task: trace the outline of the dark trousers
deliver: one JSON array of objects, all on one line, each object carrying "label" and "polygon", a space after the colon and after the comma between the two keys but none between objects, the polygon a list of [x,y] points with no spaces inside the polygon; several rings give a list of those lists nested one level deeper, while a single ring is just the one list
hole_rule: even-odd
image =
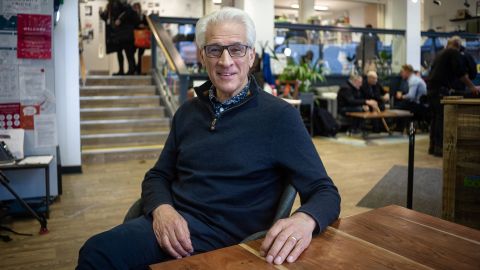
[{"label": "dark trousers", "polygon": [[119,66],[119,73],[122,74],[124,73],[124,65],[123,67],[124,59],[123,52],[125,52],[126,58],[127,56],[128,66],[128,74],[134,74],[135,72],[135,60],[134,56],[135,52],[135,48],[133,44],[125,44],[122,49],[118,50],[117,53],[117,58]]},{"label": "dark trousers", "polygon": [[[77,270],[96,269],[147,269],[148,265],[174,259],[160,248],[153,231],[152,222],[151,218],[142,217],[131,220],[112,229],[94,236],[89,239],[80,250],[79,254]],[[206,239],[210,232],[200,233],[204,230],[204,226],[195,222],[188,222],[191,235],[191,240],[196,254],[222,247],[213,245]]]},{"label": "dark trousers", "polygon": [[137,59],[138,57],[136,68],[136,74],[140,75],[141,74],[142,62],[142,57],[145,51],[145,48],[137,48]]},{"label": "dark trousers", "polygon": [[[340,107],[339,109],[339,113],[344,116],[347,117],[349,117],[345,114],[348,112],[364,112],[362,106],[350,106],[348,107]],[[350,127],[351,130],[356,131],[362,128],[364,120],[357,118],[351,118],[350,121],[351,124]]]},{"label": "dark trousers", "polygon": [[439,156],[443,155],[443,136],[444,114],[443,106],[440,102],[440,98],[436,98],[431,100],[430,107],[431,105],[431,119],[430,136],[429,153]]}]

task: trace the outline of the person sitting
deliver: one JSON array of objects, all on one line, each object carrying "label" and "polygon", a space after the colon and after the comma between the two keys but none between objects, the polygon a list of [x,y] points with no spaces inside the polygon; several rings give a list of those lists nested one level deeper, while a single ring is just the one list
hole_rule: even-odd
[{"label": "person sitting", "polygon": [[[342,86],[339,90],[337,97],[337,101],[338,111],[339,114],[345,116],[347,112],[359,112],[370,111],[370,107],[376,111],[378,107],[378,103],[373,99],[367,99],[361,90],[363,80],[361,76],[356,74],[351,74],[347,83],[347,85]],[[352,123],[351,129],[354,134],[361,128],[362,120],[354,119]]]},{"label": "person sitting", "polygon": [[[388,101],[389,97],[387,96],[389,95],[384,93],[383,87],[378,81],[378,77],[376,72],[374,71],[369,71],[367,74],[366,79],[362,85],[361,89],[364,96],[367,100],[371,99],[376,101],[380,110],[383,111],[385,110],[385,101]],[[375,108],[370,108],[371,112]]]},{"label": "person sitting", "polygon": [[[142,184],[142,197],[145,215],[90,238],[80,250],[77,269],[142,269],[151,264],[192,255],[237,244],[251,234],[269,229],[259,251],[268,263],[294,262],[309,245],[313,234],[321,232],[337,219],[340,211],[340,197],[337,189],[328,175],[296,108],[281,99],[265,92],[248,73],[253,64],[255,56],[255,25],[246,12],[233,8],[224,8],[200,19],[196,26],[196,41],[200,59],[210,79],[195,89],[198,96],[182,104],[173,117],[170,133],[157,163],[146,174]],[[278,221],[272,226],[274,215],[286,183],[285,176],[299,193],[302,204],[290,217]]]},{"label": "person sitting", "polygon": [[400,74],[403,80],[407,81],[408,85],[408,92],[405,94],[397,93],[396,98],[400,101],[394,106],[398,109],[403,109],[408,110],[412,112],[415,112],[420,103],[421,97],[427,94],[426,84],[421,77],[415,74],[413,67],[407,64],[402,66]]}]

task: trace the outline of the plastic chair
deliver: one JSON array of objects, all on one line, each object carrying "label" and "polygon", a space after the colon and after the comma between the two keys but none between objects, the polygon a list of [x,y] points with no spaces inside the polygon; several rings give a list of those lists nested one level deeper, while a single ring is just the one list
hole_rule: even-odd
[{"label": "plastic chair", "polygon": [[[294,203],[296,195],[296,190],[291,184],[287,184],[281,196],[280,200],[272,225],[280,219],[286,218],[290,216],[290,213]],[[126,214],[124,218],[124,223],[132,219],[139,217],[143,214],[143,203],[141,198],[134,202]],[[267,231],[262,231],[253,234],[244,239],[241,243],[259,239],[265,237]]]}]

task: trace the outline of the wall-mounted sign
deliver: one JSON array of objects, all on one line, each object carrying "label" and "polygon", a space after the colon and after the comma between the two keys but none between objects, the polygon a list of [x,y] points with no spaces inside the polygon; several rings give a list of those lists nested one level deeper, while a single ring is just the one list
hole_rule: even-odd
[{"label": "wall-mounted sign", "polygon": [[47,59],[51,59],[52,43],[52,17],[49,15],[25,14],[18,14],[17,19],[17,31],[18,35],[17,44],[17,57],[20,58]]}]

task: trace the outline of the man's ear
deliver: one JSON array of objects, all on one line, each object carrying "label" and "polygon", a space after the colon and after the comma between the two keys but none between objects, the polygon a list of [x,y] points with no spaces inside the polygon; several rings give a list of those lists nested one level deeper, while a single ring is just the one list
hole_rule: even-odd
[{"label": "man's ear", "polygon": [[205,67],[205,62],[203,52],[203,50],[197,47],[197,59],[199,59],[201,64],[202,64],[203,67]]},{"label": "man's ear", "polygon": [[256,54],[255,47],[254,47],[250,50],[249,51],[249,55],[248,53],[249,60],[248,58],[249,62],[249,67],[252,68],[254,63]]}]

